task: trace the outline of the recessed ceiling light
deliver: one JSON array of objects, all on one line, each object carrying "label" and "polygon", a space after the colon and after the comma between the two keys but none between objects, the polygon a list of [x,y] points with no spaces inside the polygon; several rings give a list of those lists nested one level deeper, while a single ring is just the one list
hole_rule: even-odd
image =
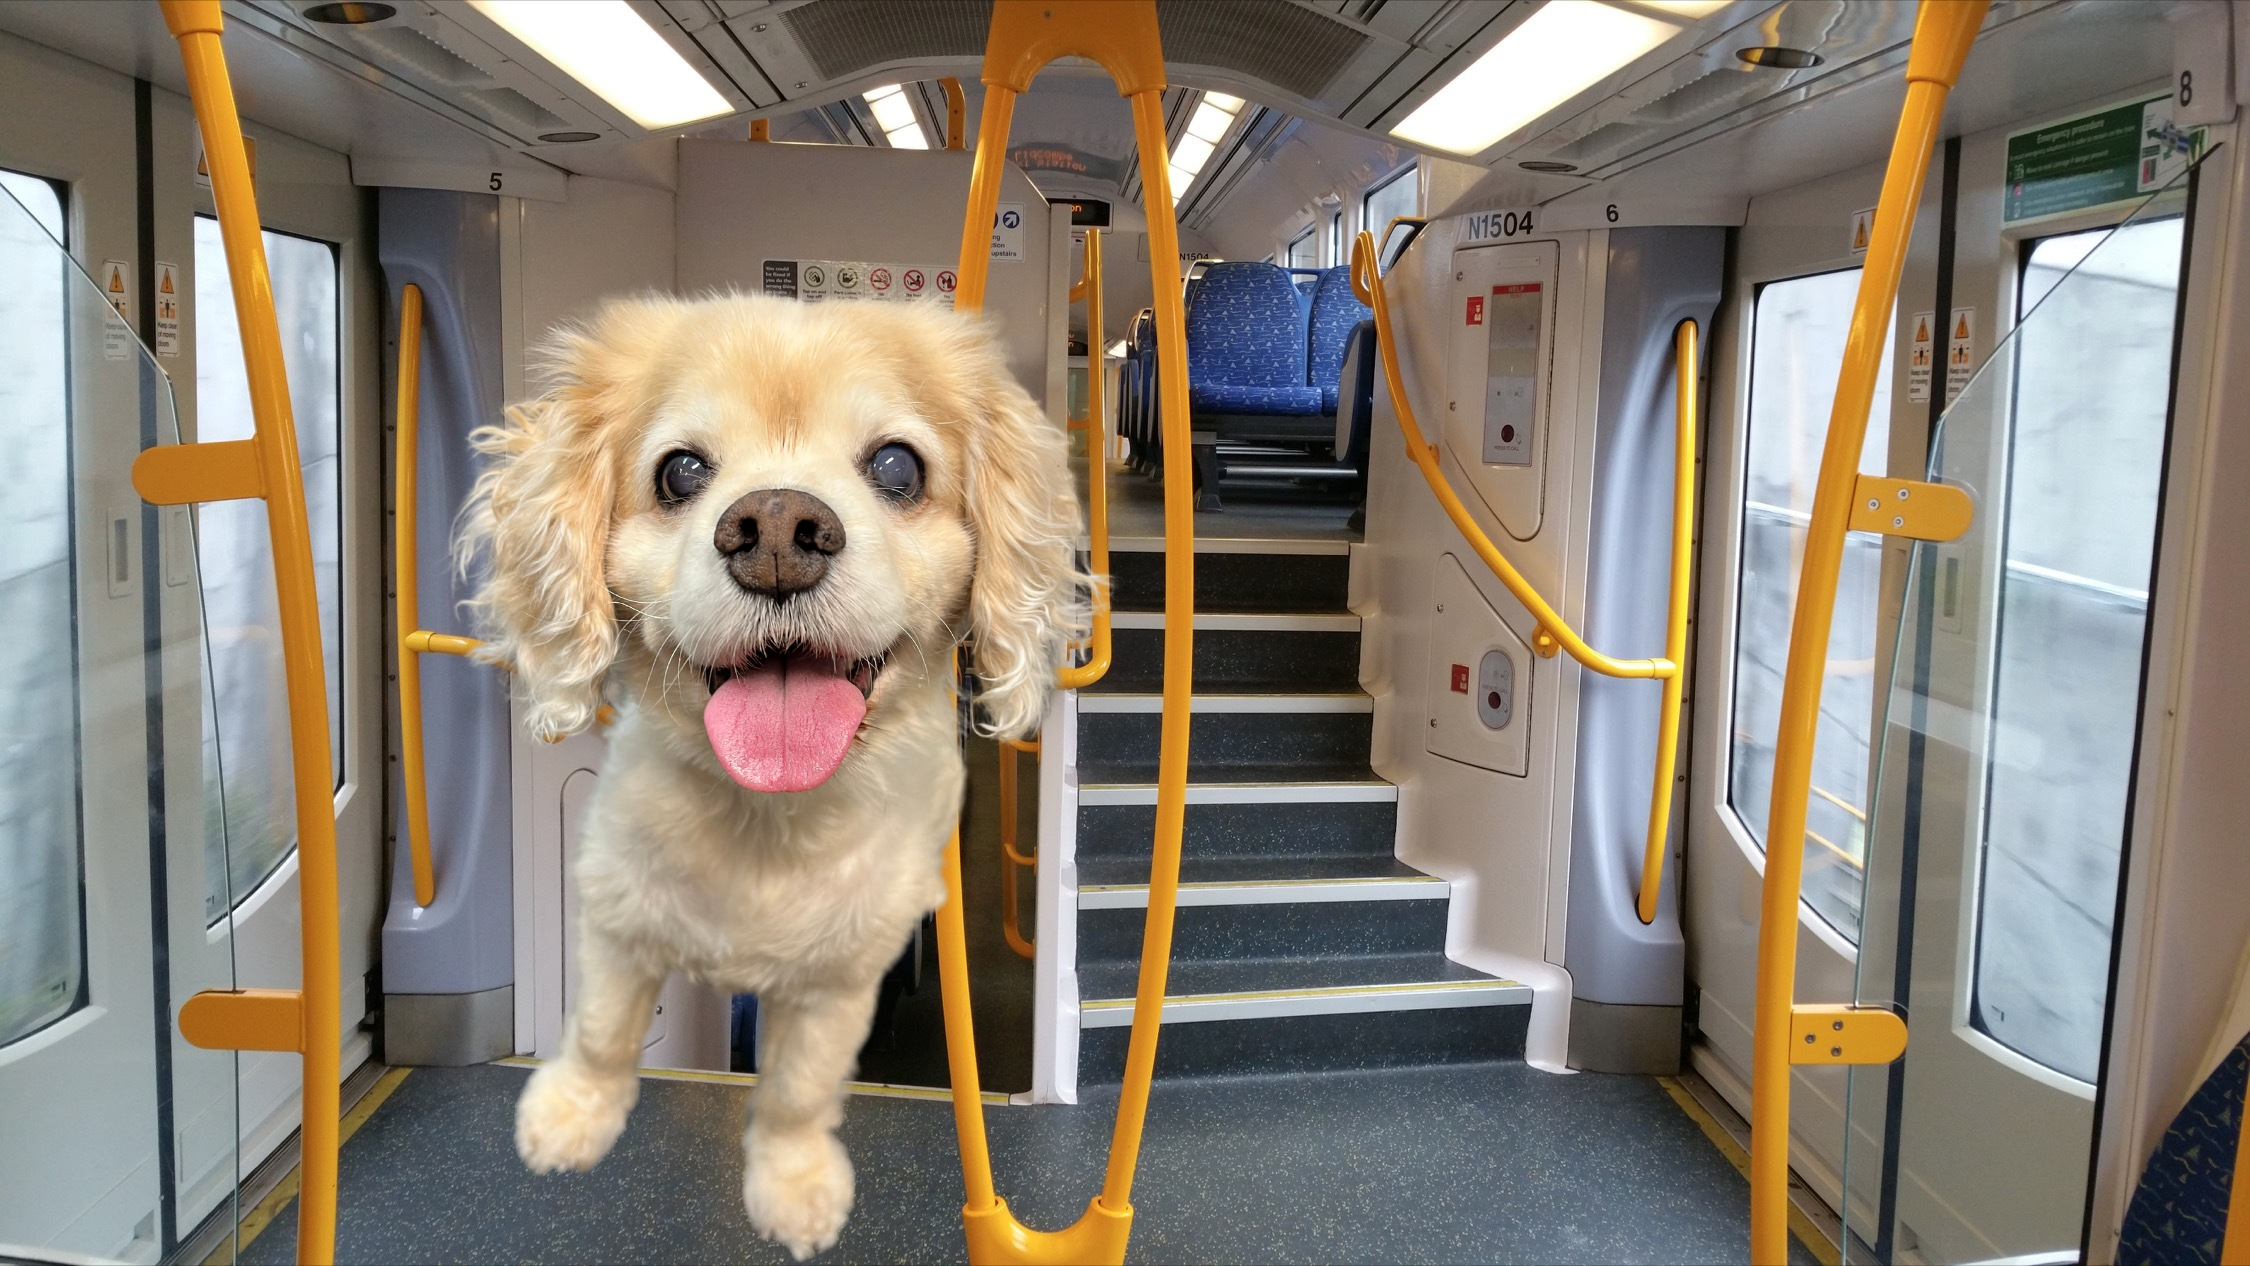
[{"label": "recessed ceiling light", "polygon": [[1174,204],[1181,199],[1215,151],[1216,146],[1235,121],[1243,105],[1242,99],[1221,93],[1206,93],[1198,104],[1183,135],[1170,155]]},{"label": "recessed ceiling light", "polygon": [[592,141],[600,139],[600,133],[589,131],[559,131],[539,135],[537,139],[544,143],[575,143]]},{"label": "recessed ceiling light", "polygon": [[1217,107],[1207,100],[1199,104],[1186,129],[1187,135],[1215,144],[1220,140],[1233,121],[1235,115]]},{"label": "recessed ceiling light", "polygon": [[1231,115],[1238,112],[1243,104],[1241,98],[1222,93],[1211,92],[1204,94],[1203,101],[1210,103]]},{"label": "recessed ceiling light", "polygon": [[1726,7],[1733,0],[1634,0],[1639,6],[1691,19],[1699,19]]},{"label": "recessed ceiling light", "polygon": [[469,0],[470,6],[644,128],[664,129],[729,113],[733,108],[700,73],[624,0],[573,0],[569,4],[544,0]]},{"label": "recessed ceiling light", "polygon": [[1736,56],[1743,62],[1760,67],[1784,69],[1800,69],[1820,66],[1825,59],[1811,51],[1783,46],[1760,46],[1738,49]]},{"label": "recessed ceiling light", "polygon": [[1570,173],[1578,170],[1574,164],[1549,160],[1526,160],[1518,164],[1521,169],[1541,173]]},{"label": "recessed ceiling light", "polygon": [[307,20],[320,23],[344,25],[359,25],[380,22],[395,16],[396,6],[371,0],[347,0],[343,2],[314,4],[301,11],[301,16]]},{"label": "recessed ceiling light", "polygon": [[880,87],[862,95],[864,100],[893,148],[929,149],[929,142],[902,86],[893,84]]},{"label": "recessed ceiling light", "polygon": [[1390,130],[1394,137],[1432,149],[1472,157],[1670,39],[1681,30],[1668,22],[1587,0],[1544,5]]}]

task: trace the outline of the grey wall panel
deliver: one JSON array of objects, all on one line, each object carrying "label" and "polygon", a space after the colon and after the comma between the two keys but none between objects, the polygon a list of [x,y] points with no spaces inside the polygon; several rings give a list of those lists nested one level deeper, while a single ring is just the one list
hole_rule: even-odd
[{"label": "grey wall panel", "polygon": [[[508,985],[513,981],[512,812],[510,781],[510,711],[505,677],[494,669],[452,656],[428,655],[422,661],[424,728],[432,855],[439,895],[427,910],[415,906],[401,792],[394,786],[390,901],[382,932],[383,980],[386,994],[468,994]],[[419,285],[425,304],[419,414],[419,576],[422,627],[445,632],[468,632],[459,604],[472,590],[449,565],[452,526],[477,473],[466,439],[471,430],[499,419],[503,402],[498,198],[442,191],[384,188],[379,203],[380,255],[394,320],[403,285]],[[395,368],[387,375],[385,417],[395,416]],[[395,327],[387,349],[395,366]]]},{"label": "grey wall panel", "polygon": [[[1683,318],[1699,322],[1705,347],[1723,279],[1725,229],[1696,227],[1617,230],[1610,232],[1593,490],[1585,635],[1592,644],[1624,658],[1663,654],[1669,589],[1675,437],[1674,329]],[[1642,925],[1634,908],[1640,879],[1660,705],[1659,687],[1653,682],[1614,679],[1587,673],[1581,686],[1565,961],[1577,998],[1600,1003],[1678,1006],[1683,999],[1684,945],[1678,917],[1678,849],[1671,841],[1655,923]],[[1672,841],[1677,841],[1685,797],[1676,797]]]}]

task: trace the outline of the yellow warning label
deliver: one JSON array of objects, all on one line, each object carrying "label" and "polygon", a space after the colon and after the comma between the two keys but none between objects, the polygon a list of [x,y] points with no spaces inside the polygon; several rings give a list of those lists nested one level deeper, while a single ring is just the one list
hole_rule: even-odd
[{"label": "yellow warning label", "polygon": [[160,268],[160,278],[159,293],[168,295],[175,293],[172,274],[169,270]]},{"label": "yellow warning label", "polygon": [[1956,313],[1956,325],[1952,338],[1956,340],[1963,340],[1970,337],[1970,330],[1965,313]]}]

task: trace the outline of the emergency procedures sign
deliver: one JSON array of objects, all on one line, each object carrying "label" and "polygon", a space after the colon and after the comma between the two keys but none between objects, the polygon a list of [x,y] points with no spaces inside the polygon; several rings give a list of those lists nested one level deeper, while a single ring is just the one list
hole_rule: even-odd
[{"label": "emergency procedures sign", "polygon": [[2202,156],[2207,144],[2206,128],[2181,129],[2172,123],[2173,99],[2170,95],[2121,105],[2010,135],[2007,142],[2004,220],[2011,223],[2134,201],[2165,186]]}]

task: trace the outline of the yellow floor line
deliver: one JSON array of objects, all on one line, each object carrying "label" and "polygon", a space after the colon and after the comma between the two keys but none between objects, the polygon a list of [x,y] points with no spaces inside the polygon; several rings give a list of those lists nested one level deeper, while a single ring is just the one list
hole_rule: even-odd
[{"label": "yellow floor line", "polygon": [[[1747,1181],[1749,1173],[1749,1154],[1677,1078],[1660,1076],[1655,1080]],[[1840,1266],[1840,1256],[1836,1247],[1792,1200],[1788,1206],[1790,1228],[1796,1238],[1822,1266]]]},{"label": "yellow floor line", "polygon": [[[845,1085],[848,1094],[859,1096],[951,1102],[951,1093],[949,1089],[848,1080]],[[743,1086],[755,1086],[758,1074],[707,1070],[643,1068],[638,1073],[644,1079],[680,1081]],[[498,1065],[536,1069],[546,1061],[536,1057],[512,1056],[492,1062]],[[1011,1106],[1012,1100],[1006,1092],[983,1091],[980,1099],[986,1106]]]},{"label": "yellow floor line", "polygon": [[[239,1223],[235,1237],[223,1243],[204,1261],[203,1266],[230,1266],[273,1221],[298,1193],[301,1180],[301,1167],[293,1165],[285,1176]],[[340,1118],[338,1144],[339,1150],[375,1112],[412,1070],[401,1066],[387,1070],[350,1110]]]}]

